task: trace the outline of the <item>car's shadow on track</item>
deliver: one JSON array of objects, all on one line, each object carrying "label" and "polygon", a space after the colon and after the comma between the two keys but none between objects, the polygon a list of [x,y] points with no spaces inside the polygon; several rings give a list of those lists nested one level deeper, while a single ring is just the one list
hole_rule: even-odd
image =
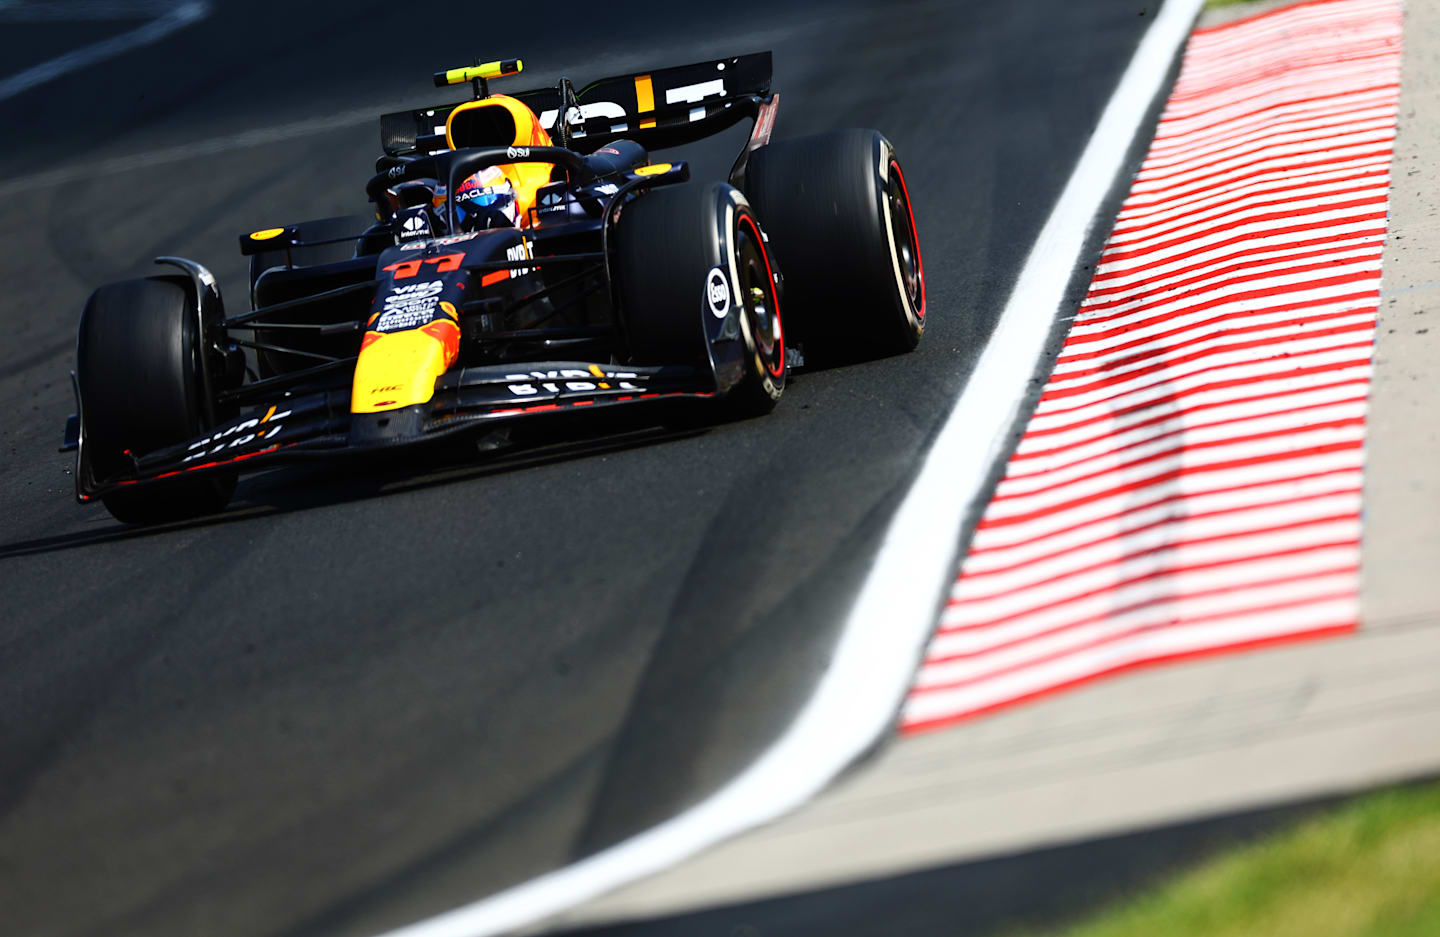
[{"label": "car's shadow on track", "polygon": [[178,522],[141,527],[116,523],[103,529],[0,544],[0,559],[44,554],[97,545],[142,539],[338,505],[631,450],[702,435],[723,421],[689,419],[683,411],[660,413],[661,423],[653,415],[639,418],[625,413],[578,428],[555,417],[542,429],[527,429],[492,450],[490,437],[481,437],[478,452],[475,439],[438,445],[423,455],[411,450],[348,459],[335,463],[313,463],[279,467],[242,481],[237,504],[220,513]]}]

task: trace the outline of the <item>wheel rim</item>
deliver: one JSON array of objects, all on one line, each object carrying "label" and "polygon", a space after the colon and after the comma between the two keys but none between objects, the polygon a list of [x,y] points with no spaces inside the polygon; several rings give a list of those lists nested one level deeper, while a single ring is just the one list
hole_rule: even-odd
[{"label": "wheel rim", "polygon": [[781,319],[768,260],[754,224],[748,217],[742,217],[737,234],[737,270],[739,278],[741,313],[748,325],[757,359],[773,377],[779,377],[785,369],[785,351]]},{"label": "wheel rim", "polygon": [[900,278],[910,308],[917,318],[923,318],[925,310],[924,297],[923,264],[914,225],[913,215],[908,194],[898,162],[891,160],[887,194],[892,241],[895,246]]}]

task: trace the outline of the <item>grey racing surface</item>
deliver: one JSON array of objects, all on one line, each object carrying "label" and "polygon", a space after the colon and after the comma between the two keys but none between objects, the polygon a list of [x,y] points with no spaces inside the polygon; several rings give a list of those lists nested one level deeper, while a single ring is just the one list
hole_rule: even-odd
[{"label": "grey racing surface", "polygon": [[[904,0],[895,3],[535,4],[521,17],[502,4],[217,2],[208,18],[160,42],[1,101],[0,232],[0,930],[15,935],[362,935],[382,931],[503,889],[622,840],[695,803],[748,764],[779,734],[816,681],[884,525],[994,323],[1021,264],[1158,3],[1135,0]],[[138,531],[73,502],[70,456],[55,454],[70,397],[75,327],[87,293],[104,282],[150,273],[153,256],[179,253],[212,267],[234,313],[244,308],[246,278],[235,235],[271,225],[358,212],[378,148],[377,123],[335,116],[459,98],[429,87],[430,72],[480,58],[524,57],[519,89],[764,49],[774,49],[779,139],[833,128],[874,125],[896,144],[914,202],[929,295],[928,332],[915,354],[799,372],[771,417],[679,432],[636,421],[552,431],[517,451],[282,469],[243,479],[228,513],[188,523]],[[65,21],[0,26],[0,63],[66,48]],[[689,153],[696,178],[721,178],[745,136],[734,131]]]}]

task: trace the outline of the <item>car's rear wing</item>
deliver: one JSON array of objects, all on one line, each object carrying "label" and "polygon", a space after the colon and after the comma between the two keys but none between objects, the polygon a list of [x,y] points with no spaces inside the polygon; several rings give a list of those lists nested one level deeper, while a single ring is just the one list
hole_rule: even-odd
[{"label": "car's rear wing", "polygon": [[[713,135],[748,117],[754,119],[771,91],[772,55],[767,51],[734,57],[601,79],[575,91],[568,79],[561,79],[557,86],[513,93],[537,114],[558,145],[590,152],[623,136],[653,150],[679,146]],[[387,155],[399,156],[445,149],[445,121],[456,103],[429,108],[386,114],[381,117],[382,147]],[[563,109],[569,118],[562,124],[557,120]]]}]

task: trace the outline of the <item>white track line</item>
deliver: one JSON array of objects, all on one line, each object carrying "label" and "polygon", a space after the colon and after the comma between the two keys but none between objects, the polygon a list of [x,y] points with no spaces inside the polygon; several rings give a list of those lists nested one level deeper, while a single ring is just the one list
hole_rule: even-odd
[{"label": "white track line", "polygon": [[460,908],[386,933],[383,937],[483,937],[513,930],[670,866],[707,847],[800,806],[891,731],[934,626],[941,599],[954,579],[959,536],[965,519],[980,508],[990,470],[1008,451],[1007,441],[1089,231],[1138,131],[1199,11],[1201,0],[1167,0],[1139,45],[1060,198],[1031,251],[995,331],[895,515],[847,621],[829,667],[810,700],[781,738],[742,774],[695,807],[632,838],[571,865]]},{"label": "white track line", "polygon": [[[64,54],[0,80],[0,101],[10,98],[71,72],[91,67],[136,48],[152,44],[206,17],[210,12],[210,4],[204,0],[194,0],[172,6],[157,18],[135,29]],[[126,8],[123,4],[103,4],[90,9],[84,4],[69,11],[63,6],[41,7],[0,7],[0,20],[21,22],[112,19]],[[145,11],[153,13],[155,4],[143,4]],[[141,9],[131,5],[136,13]]]}]

